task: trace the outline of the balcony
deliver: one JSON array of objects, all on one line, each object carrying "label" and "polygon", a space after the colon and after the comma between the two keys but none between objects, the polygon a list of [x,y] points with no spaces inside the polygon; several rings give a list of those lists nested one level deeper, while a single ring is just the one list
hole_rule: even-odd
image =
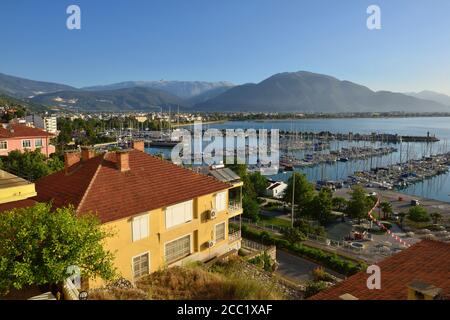
[{"label": "balcony", "polygon": [[242,214],[243,211],[242,206],[242,202],[238,200],[230,200],[228,206],[228,211],[230,215],[235,215]]},{"label": "balcony", "polygon": [[233,242],[241,239],[241,230],[237,230],[231,229],[229,231],[228,238],[228,242],[231,243]]}]

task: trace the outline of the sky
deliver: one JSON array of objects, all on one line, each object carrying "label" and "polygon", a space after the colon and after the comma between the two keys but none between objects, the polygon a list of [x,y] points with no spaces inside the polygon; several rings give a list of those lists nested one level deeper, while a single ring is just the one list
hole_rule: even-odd
[{"label": "sky", "polygon": [[[368,86],[372,89],[405,92],[429,89],[450,95],[450,1],[446,0],[309,0],[69,0],[0,0],[0,72],[26,78],[67,84],[79,87],[133,80],[182,80],[229,81],[238,84],[261,81],[275,73],[302,70],[326,74]],[[74,4],[81,8],[81,30],[70,30],[66,27],[67,7]],[[369,30],[366,25],[368,5],[377,4],[381,10],[381,30]]]}]

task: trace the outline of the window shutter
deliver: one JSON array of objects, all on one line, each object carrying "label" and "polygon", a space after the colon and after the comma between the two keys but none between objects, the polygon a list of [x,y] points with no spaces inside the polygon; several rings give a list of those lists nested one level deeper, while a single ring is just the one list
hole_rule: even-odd
[{"label": "window shutter", "polygon": [[132,223],[132,234],[133,242],[139,240],[140,238],[140,227],[139,218],[133,218]]},{"label": "window shutter", "polygon": [[149,234],[149,216],[147,215],[143,215],[145,216],[140,217],[140,239],[147,238]]}]

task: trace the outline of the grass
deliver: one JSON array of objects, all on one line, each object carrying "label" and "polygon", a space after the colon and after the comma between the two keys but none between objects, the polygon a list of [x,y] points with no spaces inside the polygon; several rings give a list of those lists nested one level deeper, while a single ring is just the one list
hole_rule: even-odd
[{"label": "grass", "polygon": [[271,217],[263,215],[260,215],[261,222],[263,222],[269,224],[270,224],[281,227],[289,227],[291,226],[291,222],[285,219],[283,219],[275,217]]},{"label": "grass", "polygon": [[232,262],[216,264],[209,271],[203,266],[194,264],[182,267],[176,266],[155,272],[137,281],[136,288],[130,289],[100,290],[96,290],[89,294],[89,299],[112,300],[140,300],[144,299],[159,300],[252,300],[283,299],[282,295],[271,287],[257,281],[244,276],[236,263]]}]

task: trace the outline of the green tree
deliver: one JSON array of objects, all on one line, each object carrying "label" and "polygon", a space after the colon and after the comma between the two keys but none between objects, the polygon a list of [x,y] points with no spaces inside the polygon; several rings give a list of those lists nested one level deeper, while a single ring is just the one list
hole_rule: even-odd
[{"label": "green tree", "polygon": [[360,223],[361,219],[367,216],[369,211],[371,208],[372,200],[368,197],[364,188],[358,185],[353,187],[351,193],[350,191],[351,198],[348,203],[347,213],[350,217],[358,219],[358,223]]},{"label": "green tree", "polygon": [[263,176],[260,172],[257,172],[249,174],[249,179],[253,186],[253,188],[257,195],[261,197],[266,195],[265,194],[266,190],[268,182],[267,183],[267,178]]},{"label": "green tree", "polygon": [[243,215],[248,218],[254,221],[259,221],[259,205],[257,201],[253,198],[246,196],[244,196],[242,201],[243,211]]},{"label": "green tree", "polygon": [[322,225],[326,224],[331,219],[332,213],[332,193],[330,189],[326,188],[322,188],[319,193],[315,195],[312,199],[306,206],[305,210],[309,216],[317,220]]},{"label": "green tree", "polygon": [[42,177],[63,169],[64,165],[63,161],[55,154],[48,158],[38,150],[21,152],[16,150],[10,152],[8,156],[3,158],[1,165],[1,168],[16,175],[20,176],[31,181],[33,181]]},{"label": "green tree", "polygon": [[341,197],[333,197],[332,202],[333,211],[334,210],[340,212],[345,212],[347,208],[348,202],[345,198]]},{"label": "green tree", "polygon": [[413,206],[415,207],[410,208],[408,212],[408,218],[413,221],[418,222],[426,222],[430,221],[430,217],[426,209],[422,207],[418,206]]},{"label": "green tree", "polygon": [[434,225],[435,224],[438,224],[439,220],[442,218],[442,214],[438,212],[434,212],[430,214],[430,216],[433,220]]},{"label": "green tree", "polygon": [[293,184],[294,177],[295,175],[294,202],[298,209],[297,210],[298,214],[303,214],[304,210],[307,206],[314,196],[314,189],[313,185],[309,182],[304,174],[294,173],[289,179],[287,184],[288,184],[287,188],[284,195],[284,201],[292,204]]},{"label": "green tree", "polygon": [[106,280],[112,279],[115,275],[112,253],[104,249],[102,243],[113,234],[102,227],[97,218],[88,214],[77,217],[73,207],[63,208],[52,210],[50,204],[38,204],[33,207],[17,209],[0,213],[0,293],[5,294],[12,288],[20,289],[28,285],[58,284],[68,277],[67,270],[68,266],[78,266],[81,272],[81,276],[85,278],[93,278],[98,276]]},{"label": "green tree", "polygon": [[290,228],[286,228],[283,230],[283,234],[284,238],[292,244],[296,244],[307,239],[304,233],[302,232],[297,228],[288,227]]},{"label": "green tree", "polygon": [[383,214],[383,219],[387,219],[393,212],[393,208],[391,203],[387,201],[383,201],[382,203],[381,201],[380,207]]}]

